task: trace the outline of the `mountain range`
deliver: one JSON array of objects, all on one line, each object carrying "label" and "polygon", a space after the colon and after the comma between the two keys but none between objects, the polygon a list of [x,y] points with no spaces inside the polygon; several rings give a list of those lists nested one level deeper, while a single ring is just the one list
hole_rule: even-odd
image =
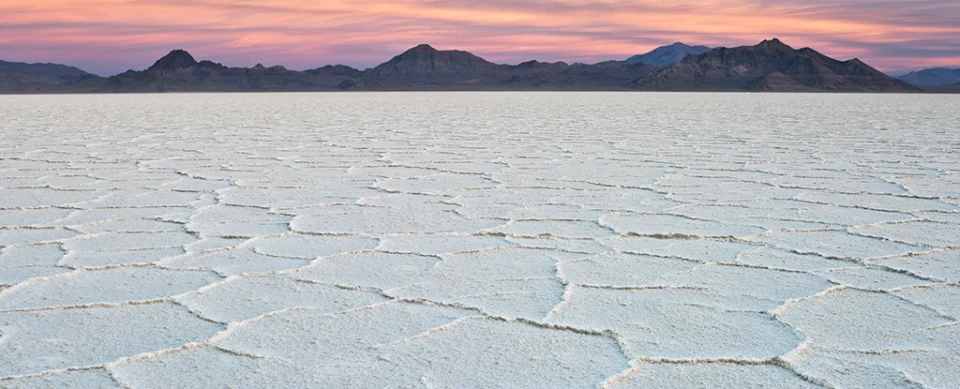
[{"label": "mountain range", "polygon": [[956,69],[946,68],[931,68],[905,74],[898,77],[901,80],[917,86],[938,87],[948,86],[960,83],[960,68]]},{"label": "mountain range", "polygon": [[496,64],[466,51],[436,49],[428,45],[416,46],[375,67],[363,70],[341,65],[331,65],[300,71],[290,70],[282,66],[229,67],[207,60],[198,61],[187,51],[173,50],[143,71],[128,71],[111,77],[102,77],[62,65],[0,62],[0,93],[98,93],[296,91],[382,90],[388,91],[427,90],[555,90],[587,91],[616,90],[665,91],[856,92],[921,92],[920,88],[886,75],[858,60],[838,61],[809,48],[794,49],[775,38],[752,46],[713,49],[676,43],[621,61],[609,61],[592,64],[529,61],[515,65]]}]

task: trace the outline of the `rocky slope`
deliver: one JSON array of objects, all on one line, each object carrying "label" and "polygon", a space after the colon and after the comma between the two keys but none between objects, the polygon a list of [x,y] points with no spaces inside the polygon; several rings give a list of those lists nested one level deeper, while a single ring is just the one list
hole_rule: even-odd
[{"label": "rocky slope", "polygon": [[931,68],[905,74],[897,78],[901,80],[916,86],[925,87],[949,86],[955,84],[960,83],[960,68],[956,69],[946,68]]},{"label": "rocky slope", "polygon": [[667,66],[679,62],[689,55],[697,55],[705,53],[711,50],[711,47],[701,46],[691,46],[678,42],[670,45],[659,47],[647,53],[635,55],[623,61],[630,64],[642,63],[657,66]]},{"label": "rocky slope", "polygon": [[877,92],[916,92],[920,89],[888,76],[857,59],[846,61],[838,61],[809,48],[796,50],[777,39],[763,41],[757,45],[732,48],[719,48],[697,56],[688,56],[678,63],[663,68],[654,73],[631,82],[632,88],[644,90],[721,90],[794,91]]}]

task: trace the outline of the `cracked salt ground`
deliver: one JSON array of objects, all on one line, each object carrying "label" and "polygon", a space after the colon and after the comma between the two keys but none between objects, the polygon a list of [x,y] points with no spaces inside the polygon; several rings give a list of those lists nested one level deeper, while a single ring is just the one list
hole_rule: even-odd
[{"label": "cracked salt ground", "polygon": [[[794,388],[955,388],[960,386],[960,146],[953,135],[960,100],[939,96],[697,95],[591,94],[589,102],[571,94],[468,94],[222,95],[223,100],[190,95],[1,97],[0,128],[0,388],[101,387],[243,387]],[[896,141],[878,138],[877,127],[899,135]],[[364,115],[341,116],[360,105],[371,107]],[[786,115],[803,119],[777,124],[769,119]]]}]

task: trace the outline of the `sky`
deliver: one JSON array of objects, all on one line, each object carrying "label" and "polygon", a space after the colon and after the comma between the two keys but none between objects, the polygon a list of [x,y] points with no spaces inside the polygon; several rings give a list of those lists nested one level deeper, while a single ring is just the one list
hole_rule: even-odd
[{"label": "sky", "polygon": [[11,61],[66,63],[102,75],[147,67],[172,49],[186,49],[199,60],[206,59],[232,66],[283,65],[295,70],[339,63],[361,68],[372,67],[417,44],[428,43],[439,49],[462,49],[499,63],[517,63],[533,59],[544,61],[591,62],[623,58],[678,41],[690,44],[729,47],[754,44],[773,36],[796,48],[810,47],[843,61],[856,57],[886,72],[938,66],[960,66],[960,0],[747,0],[681,1],[613,0],[589,1],[557,0],[0,0],[0,59]]}]

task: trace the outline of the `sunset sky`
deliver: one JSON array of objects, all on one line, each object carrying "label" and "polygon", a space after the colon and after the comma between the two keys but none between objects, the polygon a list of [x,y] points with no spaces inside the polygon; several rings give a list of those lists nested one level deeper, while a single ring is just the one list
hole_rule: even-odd
[{"label": "sunset sky", "polygon": [[428,43],[439,49],[463,49],[499,63],[517,63],[527,60],[585,62],[619,59],[677,41],[714,46],[750,45],[774,36],[797,48],[808,46],[839,59],[859,58],[885,71],[937,66],[960,66],[960,0],[797,0],[788,2],[769,0],[659,1],[632,0],[577,1],[567,0],[94,0],[0,0],[0,60],[67,63],[105,76],[129,69],[143,69],[173,48],[184,48],[197,57],[235,66],[282,64],[296,70],[337,63],[363,68],[382,62],[417,43]]}]

